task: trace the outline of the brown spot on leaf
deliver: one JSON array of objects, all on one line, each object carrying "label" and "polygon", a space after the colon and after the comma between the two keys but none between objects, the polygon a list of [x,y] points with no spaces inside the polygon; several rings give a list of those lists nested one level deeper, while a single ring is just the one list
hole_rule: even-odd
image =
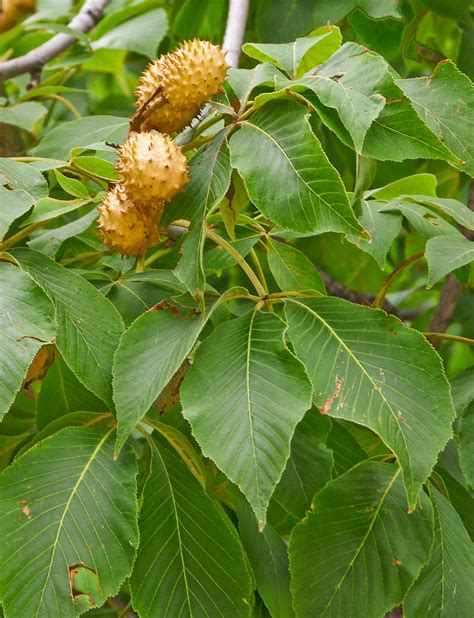
[{"label": "brown spot on leaf", "polygon": [[336,376],[335,383],[335,389],[331,397],[326,400],[323,405],[318,407],[320,413],[323,414],[327,413],[330,410],[335,399],[339,397],[341,389],[342,381],[338,376]]},{"label": "brown spot on leaf", "polygon": [[18,520],[21,521],[24,517],[29,520],[31,519],[31,511],[28,505],[28,501],[26,500],[20,500],[19,503],[21,509],[21,513],[19,516]]},{"label": "brown spot on leaf", "polygon": [[398,567],[402,565],[402,561],[398,559],[393,558],[392,561],[392,565]]}]

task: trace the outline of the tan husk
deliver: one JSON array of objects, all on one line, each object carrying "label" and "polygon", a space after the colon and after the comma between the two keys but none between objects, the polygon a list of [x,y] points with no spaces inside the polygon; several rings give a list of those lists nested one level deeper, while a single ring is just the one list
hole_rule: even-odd
[{"label": "tan husk", "polygon": [[170,104],[161,99],[161,103],[143,122],[141,126],[141,130],[148,131],[155,129],[163,133],[171,133],[178,132],[190,124],[192,120],[196,117],[200,109],[198,106],[188,107],[178,107]]},{"label": "tan husk", "polygon": [[99,210],[99,227],[100,235],[104,244],[126,256],[137,256],[145,254],[157,237],[157,222],[160,218],[163,207],[163,203],[157,203],[147,208],[134,204],[128,197],[123,186],[117,185],[107,193]]},{"label": "tan husk", "polygon": [[26,13],[33,12],[35,9],[36,0],[3,0],[2,5],[2,9],[0,12],[0,32],[4,32],[14,27]]},{"label": "tan husk", "polygon": [[132,133],[121,148],[117,169],[129,198],[138,205],[146,205],[152,202],[166,202],[171,200],[177,193],[181,192],[188,181],[188,167],[187,160],[173,139],[166,135],[154,132],[146,133]]},{"label": "tan husk", "polygon": [[162,98],[162,103],[144,123],[144,129],[154,128],[164,132],[180,131],[195,117],[203,105],[209,101],[213,95],[219,92],[229,67],[225,59],[225,55],[221,48],[206,41],[196,39],[181,44],[177,50],[161,57],[149,65],[141,78],[139,87],[136,92],[137,98],[136,106],[141,110],[157,97]]}]

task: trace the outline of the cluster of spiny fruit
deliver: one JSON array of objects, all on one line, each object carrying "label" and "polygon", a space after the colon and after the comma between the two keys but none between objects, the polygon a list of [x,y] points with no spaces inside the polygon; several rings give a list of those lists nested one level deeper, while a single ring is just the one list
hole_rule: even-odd
[{"label": "cluster of spiny fruit", "polygon": [[131,133],[119,151],[119,157],[116,167],[120,180],[107,193],[100,208],[99,229],[104,244],[124,255],[143,256],[157,238],[157,227],[166,203],[183,190],[188,180],[188,170],[187,159],[170,134],[181,131],[199,112],[202,107],[220,90],[228,68],[223,50],[207,41],[193,40],[182,44],[175,52],[164,55],[149,65],[142,76],[136,94],[140,129]]}]

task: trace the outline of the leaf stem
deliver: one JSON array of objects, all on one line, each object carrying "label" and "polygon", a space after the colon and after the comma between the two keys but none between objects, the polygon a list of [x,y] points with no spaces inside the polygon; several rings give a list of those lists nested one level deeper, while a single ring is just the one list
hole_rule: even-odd
[{"label": "leaf stem", "polygon": [[269,290],[265,275],[259,259],[255,250],[252,248],[250,252],[250,256],[255,267],[259,278],[265,291],[268,296]]},{"label": "leaf stem", "polygon": [[144,255],[139,255],[136,260],[135,271],[136,273],[140,273],[144,272],[145,268],[145,262]]},{"label": "leaf stem", "polygon": [[181,147],[181,151],[184,152],[197,148],[200,146],[209,142],[213,139],[214,136],[199,136],[194,139]]},{"label": "leaf stem", "polygon": [[91,251],[87,252],[80,253],[74,256],[63,258],[60,262],[63,266],[70,265],[70,264],[83,259],[88,259],[92,257],[97,257],[105,255],[109,255],[113,253],[110,251]]},{"label": "leaf stem", "polygon": [[49,99],[60,102],[72,112],[74,116],[78,119],[82,118],[82,114],[79,111],[69,100],[62,96],[57,94],[49,94],[47,95],[43,95],[39,98],[40,100]]},{"label": "leaf stem", "polygon": [[424,336],[428,338],[432,337],[433,338],[452,341],[462,343],[469,345],[474,346],[474,339],[469,338],[461,336],[444,333],[430,332],[423,332]]},{"label": "leaf stem", "polygon": [[2,243],[0,243],[0,251],[4,251],[10,248],[16,244],[21,240],[37,229],[39,229],[44,226],[52,220],[50,219],[48,220],[42,221],[31,224],[12,236],[8,238]]},{"label": "leaf stem", "polygon": [[254,286],[258,294],[261,298],[265,298],[267,296],[267,292],[253,270],[242,256],[232,245],[215,233],[208,229],[206,232],[207,237],[228,252],[237,262],[246,274]]},{"label": "leaf stem", "polygon": [[173,250],[173,247],[167,247],[165,248],[160,248],[157,250],[150,256],[146,259],[144,263],[145,267],[148,266],[154,262],[161,257],[169,253]]},{"label": "leaf stem", "polygon": [[414,262],[418,260],[424,256],[424,251],[419,251],[406,259],[393,270],[385,280],[377,294],[374,300],[373,305],[374,308],[378,308],[382,307],[384,300],[388,290],[394,281],[403,270]]},{"label": "leaf stem", "polygon": [[28,156],[20,156],[16,157],[10,157],[10,159],[15,161],[28,163],[31,162],[52,162],[63,163],[65,168],[66,165],[67,167],[67,162],[62,160],[51,158],[42,157]]}]

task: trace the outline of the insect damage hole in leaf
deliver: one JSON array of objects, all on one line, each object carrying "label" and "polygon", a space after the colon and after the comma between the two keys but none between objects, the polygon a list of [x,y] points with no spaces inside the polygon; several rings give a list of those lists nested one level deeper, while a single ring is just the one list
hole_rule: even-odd
[{"label": "insect damage hole in leaf", "polygon": [[68,566],[69,579],[73,603],[77,605],[80,612],[100,606],[102,597],[102,591],[99,578],[95,570],[81,562]]}]

